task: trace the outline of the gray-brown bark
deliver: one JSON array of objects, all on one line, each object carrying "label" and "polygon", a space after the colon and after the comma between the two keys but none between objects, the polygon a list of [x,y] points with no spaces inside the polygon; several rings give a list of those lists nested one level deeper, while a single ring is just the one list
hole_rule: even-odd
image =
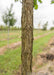
[{"label": "gray-brown bark", "polygon": [[22,64],[21,75],[27,75],[27,74],[32,72],[32,57],[33,43],[33,0],[23,0],[22,7],[22,52],[21,56]]}]

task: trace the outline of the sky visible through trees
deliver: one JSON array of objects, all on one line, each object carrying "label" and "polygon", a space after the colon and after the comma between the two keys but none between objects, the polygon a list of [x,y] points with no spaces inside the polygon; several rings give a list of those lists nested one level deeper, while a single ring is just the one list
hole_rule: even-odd
[{"label": "sky visible through trees", "polygon": [[[43,0],[45,1],[41,0],[44,2],[42,4],[38,3],[39,7],[38,10],[34,10],[34,26],[35,28],[38,27],[39,22],[41,21],[41,27],[42,29],[42,25],[47,21],[49,22],[48,24],[48,26],[49,24],[48,29],[52,26],[53,26],[52,20],[53,22],[54,18],[54,14],[53,16],[54,12],[54,9],[53,11],[54,7],[54,4],[50,5],[52,4],[50,4],[51,0]],[[13,3],[14,5],[13,11],[14,9],[15,11],[15,16],[17,19],[17,21],[16,26],[20,27],[21,25],[21,8],[22,6],[20,2],[17,2],[15,3],[14,0],[4,0],[6,1],[2,0],[1,0],[0,5],[0,25],[1,25],[5,24],[3,23],[1,17],[3,13],[6,9],[8,7],[10,7],[11,3]],[[17,9],[18,9],[18,10],[17,11]],[[9,6],[8,6],[8,5],[9,5]]]}]

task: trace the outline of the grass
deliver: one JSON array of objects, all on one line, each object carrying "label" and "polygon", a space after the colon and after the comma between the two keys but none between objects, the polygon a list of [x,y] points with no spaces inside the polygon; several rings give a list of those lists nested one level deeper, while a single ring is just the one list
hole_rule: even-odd
[{"label": "grass", "polygon": [[[15,75],[16,72],[17,74],[19,67],[19,66],[21,63],[21,47],[18,48],[14,50],[10,50],[6,51],[4,55],[0,55],[0,75]],[[38,53],[42,52],[43,50],[43,48],[45,48],[47,44],[50,39],[54,34],[54,33],[52,33],[48,35],[39,39],[34,41],[33,46],[33,56],[35,56],[36,57]]]},{"label": "grass", "polygon": [[[9,40],[9,44],[17,42],[21,40],[21,31],[19,30],[17,31],[10,31],[9,36],[9,38],[12,38]],[[7,37],[8,39],[7,35],[7,31],[0,31],[0,47],[4,46],[8,44]],[[39,30],[34,30],[34,34],[33,32],[34,37],[36,37],[40,35],[44,35],[42,34],[46,33],[51,31],[43,31],[41,30],[37,31]],[[5,40],[2,39],[7,39]]]},{"label": "grass", "polygon": [[50,30],[48,31],[38,30],[34,30],[33,33],[34,37],[45,34],[45,33],[52,32]]},{"label": "grass", "polygon": [[[19,30],[17,31],[10,31],[9,36],[9,38],[12,38],[9,40],[9,44],[17,42],[21,40],[20,36],[21,38],[21,31]],[[8,40],[6,39],[8,39],[7,35],[7,31],[0,31],[0,47],[4,46],[8,44]],[[2,40],[5,39],[7,40]]]},{"label": "grass", "polygon": [[[10,31],[9,33],[9,37],[12,38],[16,38],[20,36],[21,36],[21,31],[19,30],[15,30],[17,31]],[[0,36],[1,34],[0,40],[7,39],[8,37],[8,31],[0,31]]]},{"label": "grass", "polygon": [[34,49],[33,54],[34,56],[39,53],[42,52],[43,48],[47,46],[47,44],[50,39],[54,34],[54,32],[44,37],[40,38],[39,39],[34,41],[33,51]]},{"label": "grass", "polygon": [[[13,51],[8,52],[10,51],[8,51],[5,55],[0,56],[0,75],[13,75],[15,70],[16,71],[17,71],[19,67],[19,64],[21,64],[21,59],[20,54],[21,56],[21,50],[20,52],[21,49],[19,47],[17,51],[17,49]],[[2,71],[2,72],[1,73],[1,71]]]}]

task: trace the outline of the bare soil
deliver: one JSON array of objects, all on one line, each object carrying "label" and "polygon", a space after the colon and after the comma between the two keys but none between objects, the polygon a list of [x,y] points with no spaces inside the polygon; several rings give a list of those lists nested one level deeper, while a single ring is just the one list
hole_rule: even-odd
[{"label": "bare soil", "polygon": [[48,44],[47,50],[44,50],[42,53],[38,54],[37,58],[35,58],[35,63],[33,67],[33,71],[34,75],[54,75],[54,37],[52,37]]},{"label": "bare soil", "polygon": [[3,55],[6,50],[9,49],[15,49],[15,48],[20,46],[21,45],[21,41],[15,43],[13,43],[8,46],[9,45],[1,47],[0,50],[0,55]]}]

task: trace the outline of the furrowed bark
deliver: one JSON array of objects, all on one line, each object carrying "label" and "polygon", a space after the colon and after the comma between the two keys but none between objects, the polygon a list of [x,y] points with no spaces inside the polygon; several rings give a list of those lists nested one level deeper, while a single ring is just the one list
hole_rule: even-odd
[{"label": "furrowed bark", "polygon": [[23,0],[22,5],[22,51],[21,58],[22,62],[21,75],[26,75],[31,73],[32,71],[32,58],[33,44],[33,0]]}]

